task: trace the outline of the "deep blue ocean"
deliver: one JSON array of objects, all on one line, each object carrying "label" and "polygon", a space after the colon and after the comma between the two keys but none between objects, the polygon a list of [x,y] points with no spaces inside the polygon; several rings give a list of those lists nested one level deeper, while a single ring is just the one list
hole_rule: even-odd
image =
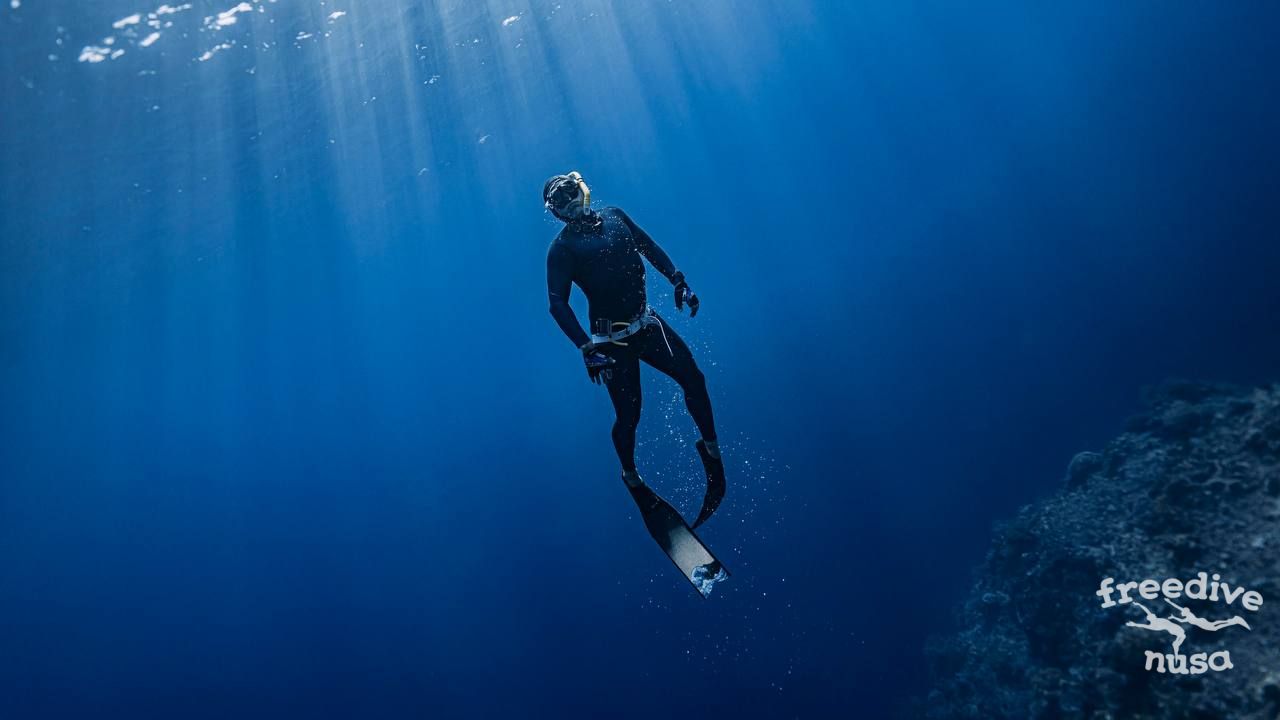
[{"label": "deep blue ocean", "polygon": [[[1174,377],[1253,384],[1280,378],[1280,86],[1275,3],[1053,3],[645,1],[181,0],[3,0],[0,30],[0,718],[887,718],[928,690],[924,643],[949,629],[996,523],[1057,488],[1073,453],[1102,446],[1141,405],[1143,388]],[[572,169],[584,173],[596,203],[621,206],[673,257],[703,301],[696,320],[674,312],[669,284],[650,272],[651,300],[693,347],[710,384],[731,484],[724,508],[699,532],[734,574],[702,601],[646,535],[610,447],[611,407],[547,312],[545,254],[560,225],[541,205],[543,179]],[[639,467],[652,486],[692,516],[702,493],[694,430],[672,381],[647,369]]]}]

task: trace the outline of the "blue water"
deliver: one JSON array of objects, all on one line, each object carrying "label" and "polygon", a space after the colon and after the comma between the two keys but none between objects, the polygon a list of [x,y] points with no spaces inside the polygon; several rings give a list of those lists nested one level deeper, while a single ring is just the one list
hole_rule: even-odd
[{"label": "blue water", "polygon": [[[925,638],[947,630],[995,522],[1055,488],[1071,455],[1116,435],[1147,385],[1175,376],[1238,382],[1275,381],[1280,364],[1280,214],[1277,7],[1264,3],[553,2],[346,1],[193,2],[149,19],[159,4],[27,0],[0,8],[0,717],[22,718],[886,717],[926,690]],[[675,314],[666,285],[651,277],[655,303],[693,347],[708,375],[731,479],[727,504],[699,533],[734,574],[703,601],[646,536],[609,445],[610,407],[546,312],[544,258],[557,224],[540,206],[542,180],[573,168],[586,174],[596,202],[621,205],[670,252],[704,302],[696,320]],[[698,509],[696,435],[669,380],[648,374],[640,460],[648,481],[689,515]]]}]

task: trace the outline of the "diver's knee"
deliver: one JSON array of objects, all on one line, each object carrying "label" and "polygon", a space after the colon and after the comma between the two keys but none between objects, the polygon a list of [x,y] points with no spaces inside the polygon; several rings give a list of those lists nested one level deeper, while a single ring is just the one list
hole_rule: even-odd
[{"label": "diver's knee", "polygon": [[637,430],[639,422],[639,414],[617,414],[613,427],[613,433],[619,433],[624,432],[633,433]]},{"label": "diver's knee", "polygon": [[691,391],[706,392],[706,381],[704,373],[695,364],[689,372],[684,375],[684,381],[682,384],[686,391]]}]

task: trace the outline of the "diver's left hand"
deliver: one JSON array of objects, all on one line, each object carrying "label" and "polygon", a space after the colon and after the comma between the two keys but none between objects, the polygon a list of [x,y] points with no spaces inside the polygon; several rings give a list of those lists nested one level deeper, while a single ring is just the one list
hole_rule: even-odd
[{"label": "diver's left hand", "polygon": [[687,303],[690,309],[690,317],[695,317],[700,307],[700,300],[693,292],[681,273],[674,287],[675,297],[675,304],[678,311],[682,311],[685,303]]}]

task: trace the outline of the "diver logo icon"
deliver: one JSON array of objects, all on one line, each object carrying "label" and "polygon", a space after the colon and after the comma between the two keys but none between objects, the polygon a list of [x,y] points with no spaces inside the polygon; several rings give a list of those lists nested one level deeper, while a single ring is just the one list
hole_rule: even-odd
[{"label": "diver logo icon", "polygon": [[[1239,606],[1248,612],[1257,612],[1264,602],[1261,593],[1240,587],[1233,587],[1216,573],[1210,579],[1207,573],[1200,572],[1186,583],[1174,577],[1158,582],[1152,579],[1117,584],[1109,577],[1102,580],[1095,594],[1102,599],[1101,608],[1130,604],[1143,612],[1144,622],[1127,621],[1124,626],[1154,632],[1166,633],[1172,637],[1172,654],[1145,651],[1145,670],[1163,673],[1199,675],[1210,670],[1218,672],[1234,668],[1228,651],[1200,652],[1187,656],[1182,654],[1181,649],[1190,628],[1216,633],[1228,627],[1239,626],[1247,631],[1252,629],[1247,621],[1239,614],[1224,620],[1210,620],[1199,616],[1190,608],[1173,601],[1181,598],[1222,603],[1232,607],[1239,599]],[[1176,611],[1165,616],[1160,615],[1128,595],[1135,590],[1142,599],[1150,601],[1160,599]],[[1111,599],[1118,593],[1119,599]]]}]

